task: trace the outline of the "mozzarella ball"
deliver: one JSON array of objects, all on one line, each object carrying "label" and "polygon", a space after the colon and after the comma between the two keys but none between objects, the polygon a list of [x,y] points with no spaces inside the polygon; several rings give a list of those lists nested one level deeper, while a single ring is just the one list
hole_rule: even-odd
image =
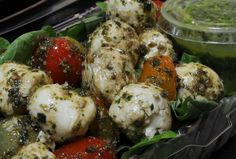
[{"label": "mozzarella ball", "polygon": [[49,150],[45,145],[39,142],[35,142],[35,143],[30,144],[22,147],[16,155],[11,158],[13,159],[56,159],[56,156],[50,151]]},{"label": "mozzarella ball", "polygon": [[154,2],[153,2],[150,0],[109,0],[108,2],[107,11],[109,16],[113,19],[118,18],[123,21],[129,24],[136,29],[137,32],[139,32],[143,30],[145,28],[154,26],[157,20],[156,14],[157,14],[158,9]]},{"label": "mozzarella ball", "polygon": [[32,69],[29,67],[25,65],[11,62],[8,62],[1,65],[0,66],[0,112],[1,112],[6,116],[17,114],[21,114],[25,113],[26,109],[26,106],[28,102],[28,99],[36,89],[43,85],[52,83],[52,79],[44,72],[40,70],[36,69]]},{"label": "mozzarella ball", "polygon": [[148,29],[146,30],[139,36],[140,40],[140,46],[145,47],[144,58],[147,59],[154,56],[158,55],[169,56],[170,56],[174,61],[176,57],[172,42],[163,34],[156,28],[151,28],[153,29]]},{"label": "mozzarella ball", "polygon": [[135,64],[138,60],[138,55],[137,50],[139,46],[139,43],[138,36],[135,31],[130,25],[123,22],[119,20],[108,20],[93,32],[89,39],[90,47],[90,52],[92,52],[92,53],[96,51],[101,47],[107,46],[114,47],[121,49],[127,52],[134,63]]},{"label": "mozzarella ball", "polygon": [[138,140],[143,137],[152,138],[156,133],[160,133],[171,128],[172,122],[171,110],[168,104],[167,99],[163,97],[164,95],[163,90],[159,87],[155,86],[151,84],[137,83],[139,84],[130,84],[124,87],[118,94],[115,98],[109,109],[109,115],[117,125],[119,127],[124,130],[127,136],[132,140]]},{"label": "mozzarella ball", "polygon": [[103,47],[93,53],[90,53],[87,57],[84,64],[84,69],[82,73],[82,78],[83,86],[90,89],[90,91],[98,95],[100,95],[106,98],[110,103],[113,101],[114,97],[120,90],[124,86],[130,83],[132,83],[136,82],[136,80],[135,71],[131,62],[128,54],[122,50],[116,48],[108,47]]},{"label": "mozzarella ball", "polygon": [[176,69],[178,81],[178,92],[177,94],[178,98],[185,98],[189,96],[190,96],[197,99],[204,99],[213,100],[217,101],[218,100],[223,96],[224,88],[222,81],[218,75],[210,68],[209,67],[199,63],[182,63],[177,66]]},{"label": "mozzarella ball", "polygon": [[38,121],[43,130],[47,132],[52,135],[52,137],[56,142],[60,142],[74,137],[80,135],[80,136],[85,134],[90,124],[94,119],[96,115],[96,109],[95,105],[93,101],[90,97],[81,97],[75,92],[71,90],[64,86],[57,84],[52,84],[50,85],[46,85],[40,88],[34,93],[30,99],[28,107],[30,115],[36,120]]}]

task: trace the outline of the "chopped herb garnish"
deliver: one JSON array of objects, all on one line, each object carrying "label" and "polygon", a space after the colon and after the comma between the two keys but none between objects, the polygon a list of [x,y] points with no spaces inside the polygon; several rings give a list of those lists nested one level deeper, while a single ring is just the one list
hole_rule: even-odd
[{"label": "chopped herb garnish", "polygon": [[46,118],[45,114],[41,113],[37,113],[37,118],[40,123],[46,123]]},{"label": "chopped herb garnish", "polygon": [[122,98],[126,101],[130,101],[133,96],[127,93],[124,93],[122,96]]},{"label": "chopped herb garnish", "polygon": [[160,60],[156,59],[154,59],[151,63],[152,66],[155,67],[159,67],[161,63],[160,64]]},{"label": "chopped herb garnish", "polygon": [[154,105],[152,103],[150,106],[151,110],[155,109],[154,108]]}]

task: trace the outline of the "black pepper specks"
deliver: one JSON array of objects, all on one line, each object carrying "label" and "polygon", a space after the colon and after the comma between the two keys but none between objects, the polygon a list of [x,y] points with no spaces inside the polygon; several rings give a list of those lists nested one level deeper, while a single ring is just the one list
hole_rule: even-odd
[{"label": "black pepper specks", "polygon": [[7,85],[10,86],[8,90],[8,102],[10,102],[15,113],[17,114],[17,113],[21,114],[21,113],[25,112],[26,106],[28,102],[28,101],[27,97],[23,97],[21,93],[20,92],[21,77],[20,76],[15,69],[13,69],[8,72],[11,74],[11,75],[9,79],[7,81]]}]

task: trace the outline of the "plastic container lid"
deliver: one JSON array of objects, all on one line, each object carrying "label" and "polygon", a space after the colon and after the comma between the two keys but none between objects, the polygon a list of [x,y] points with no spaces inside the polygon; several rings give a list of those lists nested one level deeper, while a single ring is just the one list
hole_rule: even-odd
[{"label": "plastic container lid", "polygon": [[161,10],[161,15],[159,21],[159,25],[162,30],[168,34],[178,38],[187,39],[193,41],[203,41],[221,43],[236,43],[236,0],[167,0]]}]

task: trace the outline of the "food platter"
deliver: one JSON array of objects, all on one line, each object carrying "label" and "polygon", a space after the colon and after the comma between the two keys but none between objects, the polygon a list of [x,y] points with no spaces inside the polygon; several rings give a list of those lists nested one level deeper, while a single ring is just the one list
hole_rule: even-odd
[{"label": "food platter", "polygon": [[[187,105],[189,108],[187,117],[175,110],[173,109],[183,105],[173,102],[174,107],[170,104],[173,110],[172,111],[173,117],[174,123],[171,132],[163,133],[158,132],[154,143],[153,140],[145,139],[139,143],[133,144],[132,139],[127,139],[127,136],[121,136],[120,142],[116,148],[118,158],[145,159],[182,159],[186,158],[199,159],[206,159],[210,157],[213,152],[218,150],[232,137],[236,134],[236,128],[235,124],[236,120],[236,95],[228,95],[216,102],[201,101],[191,100]],[[93,32],[100,25],[107,20],[107,18],[102,6],[106,3],[101,2],[85,11],[84,13],[78,13],[71,17],[56,25],[42,28],[45,31],[53,36],[68,36],[69,38],[73,38],[83,43]],[[22,54],[17,55],[12,58],[17,62],[26,63],[28,64],[27,57],[21,58]],[[1,63],[4,63],[10,56],[2,56],[0,59]],[[121,99],[115,98],[117,103],[119,103]],[[189,114],[194,114],[193,118],[189,118]],[[209,110],[202,107],[209,105]],[[64,136],[59,139],[58,140],[64,140]],[[45,120],[42,115],[40,119]],[[121,135],[126,135],[123,131]],[[30,53],[26,56],[32,56]],[[16,49],[19,44],[15,45]],[[87,42],[86,41],[84,46],[86,46]],[[49,134],[52,133],[49,129]],[[108,99],[113,98],[109,96]],[[62,89],[68,89],[68,87]],[[126,99],[132,97],[126,97]],[[29,110],[32,112],[35,110]],[[39,114],[36,118],[39,118]],[[57,148],[61,146],[60,143],[58,147]],[[40,34],[40,32],[35,32]],[[124,141],[128,140],[128,142]]]}]

